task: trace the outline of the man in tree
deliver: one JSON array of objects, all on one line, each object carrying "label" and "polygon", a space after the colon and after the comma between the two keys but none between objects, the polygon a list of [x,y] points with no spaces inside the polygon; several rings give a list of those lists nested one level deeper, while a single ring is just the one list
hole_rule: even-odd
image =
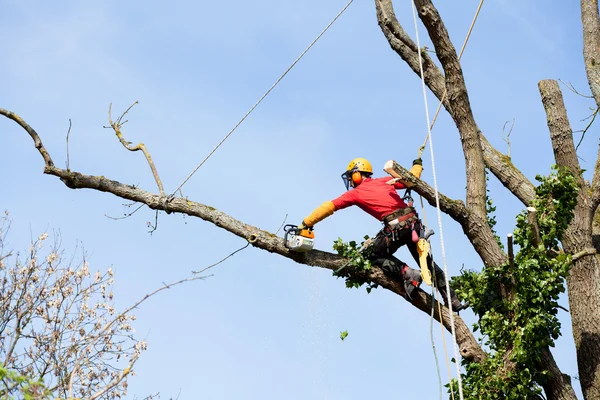
[{"label": "man in tree", "polygon": [[[407,300],[411,301],[411,294],[420,284],[422,280],[421,275],[418,270],[411,268],[405,263],[393,255],[401,246],[406,245],[416,262],[419,263],[419,252],[417,246],[417,242],[424,227],[414,208],[406,204],[402,198],[398,195],[397,190],[407,188],[407,183],[387,177],[377,178],[371,178],[373,171],[370,162],[363,158],[355,158],[349,164],[346,170],[341,176],[348,191],[334,200],[325,202],[314,210],[311,214],[302,221],[300,228],[311,228],[317,223],[331,215],[336,211],[355,205],[385,225],[376,236],[368,251],[368,255],[373,264],[380,267],[388,273],[401,276],[404,282]],[[450,289],[450,297],[446,290],[446,281],[444,273],[433,261],[432,257],[427,255],[427,266],[436,278],[436,286],[447,305],[449,296],[453,310],[459,311],[467,307],[457,297],[454,290]],[[419,178],[422,171],[422,159],[415,159],[410,173]]]}]

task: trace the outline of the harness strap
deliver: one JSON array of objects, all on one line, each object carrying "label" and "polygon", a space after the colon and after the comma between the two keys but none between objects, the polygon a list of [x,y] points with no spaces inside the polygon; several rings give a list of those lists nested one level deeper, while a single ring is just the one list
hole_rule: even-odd
[{"label": "harness strap", "polygon": [[383,222],[388,225],[394,221],[401,222],[407,221],[409,219],[417,216],[416,210],[412,207],[406,207],[397,210],[387,215],[383,218]]}]

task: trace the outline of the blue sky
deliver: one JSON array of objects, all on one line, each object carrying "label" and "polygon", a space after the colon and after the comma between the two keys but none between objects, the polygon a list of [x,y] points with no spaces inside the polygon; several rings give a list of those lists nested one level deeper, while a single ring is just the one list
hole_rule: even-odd
[{"label": "blue sky", "polygon": [[[158,2],[57,2],[8,0],[0,17],[2,48],[0,106],[18,113],[37,130],[57,165],[65,166],[65,137],[71,118],[70,167],[82,173],[102,175],[156,192],[151,173],[141,154],[126,151],[107,128],[107,108],[112,102],[115,115],[137,100],[124,128],[125,138],[135,143],[143,140],[152,154],[167,191],[173,191],[347,2],[302,1]],[[431,399],[438,397],[437,375],[429,335],[429,318],[387,291],[349,290],[328,271],[305,266],[251,247],[214,268],[209,279],[180,286],[149,300],[137,311],[136,332],[150,344],[130,382],[130,397],[161,393],[163,398],[180,395],[179,399],[351,399],[388,396]],[[377,24],[373,1],[356,1],[244,123],[183,188],[184,195],[264,229],[275,231],[288,214],[287,223],[299,223],[315,206],[342,193],[341,174],[351,158],[366,157],[383,176],[382,166],[390,158],[408,166],[427,134],[420,81],[389,47]],[[244,245],[244,241],[203,221],[177,215],[160,215],[158,230],[149,236],[145,222],[154,220],[154,212],[144,209],[128,219],[115,221],[104,215],[123,216],[123,201],[105,193],[67,189],[58,179],[42,175],[43,163],[25,132],[9,120],[0,120],[3,150],[0,165],[3,187],[0,208],[10,211],[14,220],[9,240],[15,249],[26,249],[31,235],[58,229],[68,252],[80,240],[91,256],[91,269],[113,268],[116,275],[116,307],[124,308],[163,283],[176,280],[217,261]],[[562,79],[587,93],[578,6],[565,2],[529,1],[518,5],[504,0],[486,1],[462,61],[475,118],[487,138],[504,153],[508,149],[500,134],[505,121],[516,119],[510,142],[512,159],[530,179],[549,170],[553,157],[537,82],[545,78]],[[457,132],[450,118],[442,112],[433,134],[439,190],[455,199],[464,197],[463,158]],[[347,209],[316,226],[317,248],[329,251],[337,236],[352,241],[377,232],[380,224],[359,210]],[[444,217],[444,238],[450,275],[457,274],[461,266],[478,269],[482,264],[456,224]],[[437,2],[457,49],[461,46],[478,1]],[[512,230],[521,205],[491,177],[490,189],[498,208],[498,231],[501,237]],[[568,315],[562,311],[563,334],[554,353],[564,373],[576,375],[575,354]],[[593,104],[562,87],[574,131],[582,128]],[[593,127],[580,149],[582,168],[593,170],[597,130]],[[395,1],[395,13],[414,38],[410,1]],[[448,381],[438,326],[434,330],[444,381]],[[432,182],[429,151],[424,152],[424,179]],[[439,233],[434,209],[426,207],[429,225]],[[439,234],[431,239],[437,259],[441,260]],[[410,256],[404,248],[397,255],[411,264]],[[338,334],[346,329],[350,336],[342,343]],[[427,44],[425,30],[420,26],[421,43]],[[463,316],[470,324],[474,317],[468,310]],[[430,110],[438,105],[430,95]]]}]

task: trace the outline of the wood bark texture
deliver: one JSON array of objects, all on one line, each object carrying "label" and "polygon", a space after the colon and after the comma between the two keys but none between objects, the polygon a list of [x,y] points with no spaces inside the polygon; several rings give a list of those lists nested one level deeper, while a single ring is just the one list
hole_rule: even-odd
[{"label": "wood bark texture", "polygon": [[[596,256],[589,255],[575,259],[567,279],[573,335],[576,347],[579,376],[585,399],[600,399],[600,265]],[[574,216],[562,239],[563,249],[570,254],[577,254],[593,247],[592,236],[592,228],[594,209],[590,195],[590,186],[583,179],[575,150],[571,128],[558,83],[552,80],[544,80],[539,83],[539,88],[546,115],[556,162],[560,166],[567,167],[578,179],[580,189],[577,195],[577,204],[574,211]]]},{"label": "wood bark texture", "polygon": [[598,0],[581,0],[581,16],[583,28],[583,51],[585,67],[589,85],[598,108],[600,108],[600,25]]}]

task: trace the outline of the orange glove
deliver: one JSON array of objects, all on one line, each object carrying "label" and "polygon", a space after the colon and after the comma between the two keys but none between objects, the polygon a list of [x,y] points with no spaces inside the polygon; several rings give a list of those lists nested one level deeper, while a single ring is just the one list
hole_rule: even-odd
[{"label": "orange glove", "polygon": [[419,179],[423,170],[422,164],[422,160],[420,158],[413,160],[413,165],[409,171],[412,175]]},{"label": "orange glove", "polygon": [[317,223],[321,221],[334,213],[335,209],[334,203],[330,201],[326,201],[321,205],[314,210],[310,215],[303,220],[303,224],[309,227],[313,227]]}]

